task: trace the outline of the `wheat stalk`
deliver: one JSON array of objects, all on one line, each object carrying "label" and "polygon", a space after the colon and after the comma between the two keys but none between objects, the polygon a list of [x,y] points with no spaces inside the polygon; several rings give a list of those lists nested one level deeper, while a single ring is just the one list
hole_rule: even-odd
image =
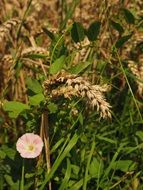
[{"label": "wheat stalk", "polygon": [[0,62],[0,85],[1,83],[0,89],[0,93],[2,90],[2,94],[5,90],[6,89],[7,89],[9,82],[13,77],[14,75],[13,63],[13,59],[11,55],[9,54],[7,55],[5,55]]}]

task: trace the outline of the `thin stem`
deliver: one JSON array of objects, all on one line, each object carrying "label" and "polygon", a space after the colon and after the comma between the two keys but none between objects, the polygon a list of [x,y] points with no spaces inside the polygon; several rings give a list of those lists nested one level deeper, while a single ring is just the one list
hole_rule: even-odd
[{"label": "thin stem", "polygon": [[88,176],[89,168],[91,161],[92,157],[95,147],[95,143],[94,138],[93,140],[90,153],[89,154],[86,168],[85,173],[85,175],[83,183],[83,190],[86,190],[87,188]]},{"label": "thin stem", "polygon": [[20,190],[24,190],[24,160],[23,158],[22,170],[21,181],[20,186]]},{"label": "thin stem", "polygon": [[139,108],[136,100],[133,92],[127,77],[124,69],[121,62],[118,52],[116,51],[117,56],[119,63],[121,67],[121,69],[126,80],[128,86],[131,94],[136,107],[139,115],[141,119],[142,123],[143,121],[143,119]]},{"label": "thin stem", "polygon": [[[48,113],[46,111],[42,114],[41,121],[41,134],[43,138],[44,142],[45,150],[46,161],[47,169],[47,173],[50,173],[51,168],[50,155],[50,150],[49,135],[49,128],[48,117]],[[52,190],[52,186],[50,180],[48,184],[49,190]]]},{"label": "thin stem", "polygon": [[18,40],[19,39],[22,26],[26,17],[30,7],[33,0],[29,0],[27,3],[27,6],[25,11],[24,12],[23,16],[21,20],[21,23],[18,29],[17,34],[17,42]]}]

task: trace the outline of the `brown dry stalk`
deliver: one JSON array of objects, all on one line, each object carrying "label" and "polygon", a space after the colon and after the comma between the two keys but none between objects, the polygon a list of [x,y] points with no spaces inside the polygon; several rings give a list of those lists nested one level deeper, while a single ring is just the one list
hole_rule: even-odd
[{"label": "brown dry stalk", "polygon": [[60,96],[64,96],[64,98],[66,98],[71,99],[73,96],[81,98],[86,100],[86,101],[91,108],[96,108],[102,118],[111,118],[111,113],[110,109],[111,107],[109,103],[106,100],[103,93],[107,91],[109,89],[107,85],[99,86],[101,85],[93,85],[88,81],[81,77],[75,75],[65,74],[61,74],[59,77],[59,74],[54,76],[50,79],[47,79],[44,83],[43,85],[45,90],[45,95],[50,97],[51,98],[59,97]]},{"label": "brown dry stalk", "polygon": [[9,33],[11,32],[14,27],[20,23],[20,20],[16,19],[12,18],[14,19],[11,19],[3,23],[0,27],[0,42],[5,38],[6,38]]},{"label": "brown dry stalk", "polygon": [[[41,67],[41,63],[38,62],[34,60],[27,58],[25,58],[21,61],[23,61],[24,66],[30,69],[32,69],[34,67]],[[50,67],[48,65],[43,64],[44,69],[46,70]]]},{"label": "brown dry stalk", "polygon": [[[46,162],[48,174],[50,172],[51,168],[50,154],[50,150],[49,135],[49,128],[48,117],[48,113],[46,112],[44,112],[41,117],[41,121],[40,134],[44,141],[45,151]],[[53,189],[52,188],[51,185],[51,182],[48,183],[49,190]]]}]

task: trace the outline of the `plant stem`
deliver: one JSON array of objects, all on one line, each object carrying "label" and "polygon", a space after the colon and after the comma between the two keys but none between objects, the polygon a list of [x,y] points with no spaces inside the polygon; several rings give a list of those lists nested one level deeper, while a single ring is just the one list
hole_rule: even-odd
[{"label": "plant stem", "polygon": [[20,186],[20,190],[24,190],[24,160],[23,158],[22,170],[21,181]]}]

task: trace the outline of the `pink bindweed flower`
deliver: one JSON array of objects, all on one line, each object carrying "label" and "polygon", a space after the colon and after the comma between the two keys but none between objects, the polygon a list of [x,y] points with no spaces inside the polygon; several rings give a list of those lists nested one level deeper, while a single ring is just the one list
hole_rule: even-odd
[{"label": "pink bindweed flower", "polygon": [[21,157],[26,158],[35,158],[40,155],[41,152],[43,147],[43,142],[40,136],[37,135],[33,133],[27,133],[25,134],[19,138],[16,144],[16,148],[19,153],[20,153]]}]

